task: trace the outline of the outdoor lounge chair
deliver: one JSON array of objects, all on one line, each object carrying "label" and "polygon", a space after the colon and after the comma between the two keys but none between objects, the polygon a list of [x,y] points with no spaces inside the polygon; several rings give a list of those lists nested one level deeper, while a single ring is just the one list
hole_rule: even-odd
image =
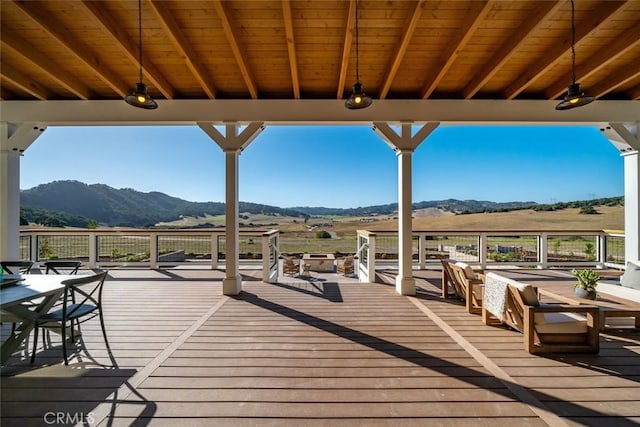
[{"label": "outdoor lounge chair", "polygon": [[483,322],[488,325],[497,324],[504,324],[524,334],[524,347],[530,354],[558,352],[599,353],[599,312],[597,307],[585,305],[543,304],[539,302],[536,289],[532,286],[489,272],[486,277],[484,298],[482,310]]},{"label": "outdoor lounge chair", "polygon": [[448,297],[448,286],[451,285],[457,297],[464,301],[466,309],[469,313],[480,314],[482,309],[484,272],[481,270],[473,270],[467,264],[450,260],[442,260],[443,273],[442,276],[442,294],[444,298]]},{"label": "outdoor lounge chair", "polygon": [[336,269],[337,273],[345,275],[353,275],[355,270],[354,269],[354,256],[350,255],[345,257],[340,258],[337,260]]},{"label": "outdoor lounge chair", "polygon": [[296,276],[300,274],[300,267],[299,262],[295,262],[298,261],[292,257],[287,256],[283,258],[283,274],[285,275]]}]

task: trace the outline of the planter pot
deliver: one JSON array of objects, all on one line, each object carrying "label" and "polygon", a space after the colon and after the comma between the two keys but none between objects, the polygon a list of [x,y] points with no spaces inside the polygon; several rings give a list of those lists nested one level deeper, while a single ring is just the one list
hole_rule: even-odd
[{"label": "planter pot", "polygon": [[593,300],[595,300],[596,296],[596,291],[588,291],[582,288],[578,287],[574,289],[574,291],[577,297]]}]

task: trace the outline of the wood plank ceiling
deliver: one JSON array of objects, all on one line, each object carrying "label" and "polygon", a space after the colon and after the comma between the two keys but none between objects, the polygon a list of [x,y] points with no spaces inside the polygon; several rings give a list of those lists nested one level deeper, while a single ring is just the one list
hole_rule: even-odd
[{"label": "wood plank ceiling", "polygon": [[[143,0],[142,21],[144,81],[155,99],[339,99],[347,97],[355,80],[355,4],[353,0],[273,0],[255,1]],[[367,93],[377,99],[560,99],[571,81],[571,6],[569,1],[510,0],[468,1],[359,1],[360,78]],[[1,51],[0,86],[3,100],[120,99],[133,89],[138,79],[138,1],[127,0],[78,1],[70,0],[22,1],[0,0]],[[620,1],[576,0],[576,77],[585,92],[601,99],[640,100],[640,0]]]}]

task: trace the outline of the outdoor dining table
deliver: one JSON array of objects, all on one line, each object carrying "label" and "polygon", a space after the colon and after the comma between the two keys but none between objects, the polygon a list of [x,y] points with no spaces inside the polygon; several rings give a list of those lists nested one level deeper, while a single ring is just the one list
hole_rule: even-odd
[{"label": "outdoor dining table", "polygon": [[[2,280],[8,282],[19,278],[18,282],[4,286],[0,290],[0,320],[5,321],[20,323],[16,331],[7,338],[1,345],[1,361],[2,366],[29,336],[35,325],[35,320],[40,316],[46,313],[63,294],[65,287],[63,281],[76,277],[71,275],[55,275],[24,274],[20,275],[4,275]],[[22,304],[29,301],[35,301],[32,305]]]}]

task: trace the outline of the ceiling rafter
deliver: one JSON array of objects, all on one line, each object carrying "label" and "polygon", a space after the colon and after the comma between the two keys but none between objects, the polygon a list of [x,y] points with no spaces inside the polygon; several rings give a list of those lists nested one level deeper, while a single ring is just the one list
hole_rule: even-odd
[{"label": "ceiling rafter", "polygon": [[457,58],[459,53],[468,42],[487,15],[493,6],[496,0],[491,0],[484,2],[473,2],[471,11],[467,15],[461,26],[464,30],[458,37],[449,44],[450,48],[444,52],[435,68],[436,72],[434,76],[429,76],[421,92],[421,99],[427,99],[434,92],[437,87]]},{"label": "ceiling rafter", "polygon": [[[571,45],[570,37],[563,41],[563,43],[556,45],[545,53],[543,57],[537,59],[526,68],[525,72],[518,77],[513,83],[508,86],[504,93],[505,99],[513,99],[526,89],[528,86],[546,73],[550,69],[560,61],[563,55],[570,53]],[[609,21],[612,17],[616,16],[616,12],[620,11],[627,1],[608,1],[601,6],[598,10],[590,14],[587,20],[580,25],[576,30],[576,45],[594,32],[600,25]]]},{"label": "ceiling rafter", "polygon": [[65,32],[65,26],[51,16],[43,12],[37,3],[26,1],[15,1],[14,3],[32,20],[59,43],[86,65],[105,83],[120,96],[124,97],[128,91],[127,85],[110,70],[106,67],[104,63],[93,54],[89,48],[82,44]]},{"label": "ceiling rafter", "polygon": [[[640,24],[636,24],[627,30],[611,44],[600,49],[591,55],[587,60],[576,66],[575,72],[577,81],[588,77],[612,62],[616,58],[634,48],[640,44]],[[556,99],[566,92],[567,84],[572,81],[571,69],[564,75],[555,82],[551,84],[545,94],[551,99]]]},{"label": "ceiling rafter", "polygon": [[[11,50],[25,59],[42,72],[79,98],[83,100],[87,100],[91,98],[92,94],[88,87],[84,86],[73,76],[36,49],[36,48],[22,39],[15,37],[3,28],[0,37],[3,48]],[[6,67],[6,63],[1,66]]]},{"label": "ceiling rafter", "polygon": [[600,80],[598,84],[589,87],[588,94],[591,96],[598,98],[605,95],[619,86],[640,77],[640,67],[632,68],[634,67],[624,67],[616,72],[609,74],[606,79]]},{"label": "ceiling rafter", "polygon": [[291,75],[294,97],[294,99],[300,99],[300,87],[298,74],[296,53],[291,5],[289,0],[282,0],[283,17],[285,26],[286,39]]},{"label": "ceiling rafter", "polygon": [[640,100],[640,84],[636,86],[629,91],[628,92],[631,100]]},{"label": "ceiling rafter", "polygon": [[507,43],[502,46],[490,59],[483,67],[484,72],[477,73],[469,84],[463,90],[463,98],[470,99],[485,85],[516,52],[519,47],[525,42],[528,35],[542,24],[546,18],[555,13],[559,10],[562,4],[560,1],[543,1],[538,3],[537,9],[529,16],[524,25],[516,30],[508,39]]},{"label": "ceiling rafter", "polygon": [[420,0],[415,2],[406,19],[402,32],[401,38],[398,44],[394,50],[396,53],[382,85],[379,95],[379,99],[384,99],[388,93],[408,48],[410,42],[422,14],[425,0]]},{"label": "ceiling rafter", "polygon": [[187,66],[203,90],[210,99],[215,99],[216,95],[216,90],[205,68],[199,60],[197,55],[184,35],[169,9],[164,1],[150,0],[150,4],[165,32],[177,50],[179,54],[183,56]]},{"label": "ceiling rafter", "polygon": [[46,100],[52,97],[49,91],[41,85],[29,78],[23,73],[17,70],[9,64],[2,64],[0,71],[0,76],[5,80],[13,84],[34,97],[41,100]]},{"label": "ceiling rafter", "polygon": [[[123,31],[121,25],[115,22],[106,10],[101,2],[91,1],[83,1],[82,3],[98,22],[117,43],[117,45],[127,57],[130,60],[137,66],[139,66],[139,45]],[[168,99],[175,99],[175,91],[170,83],[166,80],[162,74],[153,64],[146,55],[142,57],[142,64],[143,72],[156,89],[161,92],[164,97]],[[125,95],[129,93],[131,88],[127,87],[125,91]]]},{"label": "ceiling rafter", "polygon": [[350,0],[349,4],[343,49],[340,72],[337,89],[337,99],[342,99],[344,95],[344,91],[346,80],[352,43],[355,29],[355,0]]},{"label": "ceiling rafter", "polygon": [[240,69],[241,74],[253,100],[258,98],[258,91],[254,80],[246,63],[236,35],[231,24],[224,2],[220,0],[213,0],[214,8],[221,22],[224,33],[231,47],[233,54]]}]

